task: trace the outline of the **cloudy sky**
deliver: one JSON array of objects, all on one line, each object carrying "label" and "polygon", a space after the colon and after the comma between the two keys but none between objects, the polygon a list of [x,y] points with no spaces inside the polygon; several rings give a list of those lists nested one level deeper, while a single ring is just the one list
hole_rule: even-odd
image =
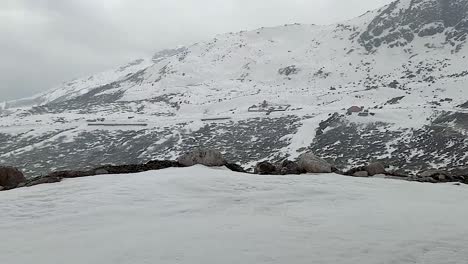
[{"label": "cloudy sky", "polygon": [[158,50],[179,45],[186,45],[209,38],[221,33],[259,28],[263,26],[273,26],[288,23],[329,24],[352,18],[361,14],[368,10],[377,8],[391,2],[391,0],[0,0],[0,101],[29,96],[52,87],[64,81],[112,68],[137,58],[148,56]]}]

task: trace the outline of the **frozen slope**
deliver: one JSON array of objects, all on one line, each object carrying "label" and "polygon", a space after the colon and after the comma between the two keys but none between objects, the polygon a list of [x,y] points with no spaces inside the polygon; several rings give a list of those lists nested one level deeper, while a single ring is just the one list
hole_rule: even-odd
[{"label": "frozen slope", "polygon": [[336,175],[282,176],[255,176],[202,167],[182,169],[171,169],[131,175],[111,175],[69,180],[60,183],[21,189],[0,193],[0,229],[3,238],[0,242],[1,263],[16,264],[84,264],[164,263],[171,264],[267,263],[394,264],[421,263],[428,264],[465,264],[467,259],[468,228],[467,224],[468,186],[418,184],[392,180],[350,178]]}]

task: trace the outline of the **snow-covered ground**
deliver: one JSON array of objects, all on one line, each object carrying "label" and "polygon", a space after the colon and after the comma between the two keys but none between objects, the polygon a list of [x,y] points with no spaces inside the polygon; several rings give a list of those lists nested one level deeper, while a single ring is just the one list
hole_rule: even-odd
[{"label": "snow-covered ground", "polygon": [[297,176],[257,176],[240,174],[225,170],[197,166],[190,168],[165,170],[128,175],[110,175],[69,180],[59,183],[20,189],[0,193],[0,263],[17,264],[85,264],[201,263],[206,264],[234,263],[322,263],[376,264],[383,263],[466,264],[468,259],[466,247],[468,243],[468,186],[422,184],[384,179],[365,179],[345,177],[332,174]]}]

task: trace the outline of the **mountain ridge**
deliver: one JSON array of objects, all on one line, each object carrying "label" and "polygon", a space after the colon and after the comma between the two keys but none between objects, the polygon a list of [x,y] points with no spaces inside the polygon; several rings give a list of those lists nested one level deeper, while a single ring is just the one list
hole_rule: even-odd
[{"label": "mountain ridge", "polygon": [[[230,159],[249,165],[264,159],[279,160],[286,158],[293,159],[305,151],[312,151],[343,168],[378,159],[397,169],[417,170],[436,167],[458,167],[468,163],[467,119],[467,110],[461,107],[467,103],[465,83],[468,77],[465,64],[468,50],[464,45],[465,24],[461,23],[421,35],[434,21],[424,21],[411,29],[412,38],[404,36],[409,24],[406,13],[431,14],[443,10],[442,0],[409,1],[405,0],[369,12],[353,20],[326,26],[295,24],[220,35],[210,40],[189,46],[163,51],[154,56],[87,80],[79,80],[62,89],[42,95],[43,103],[36,106],[2,111],[2,140],[0,162],[23,167],[30,173],[41,173],[48,170],[83,168],[108,163],[125,163],[156,159],[171,159],[192,148],[202,146],[220,149]],[[454,35],[457,42],[453,45],[447,38]],[[352,106],[362,111],[348,113]],[[468,1],[456,1],[460,6]],[[377,48],[375,39],[381,39]],[[450,10],[458,6],[450,4]]]}]

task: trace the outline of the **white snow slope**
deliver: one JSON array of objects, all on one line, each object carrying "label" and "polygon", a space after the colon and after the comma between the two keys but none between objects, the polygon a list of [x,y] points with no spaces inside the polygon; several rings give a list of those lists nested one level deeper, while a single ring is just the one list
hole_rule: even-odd
[{"label": "white snow slope", "polygon": [[203,167],[193,167],[182,169],[172,169],[129,175],[111,175],[69,180],[60,183],[21,189],[0,193],[0,233],[0,263],[11,264],[88,264],[199,263],[207,264],[234,263],[286,263],[375,264],[384,263],[467,264],[468,227],[466,223],[468,199],[467,186],[419,184],[385,179],[359,179],[335,175],[281,176],[254,176]]}]

